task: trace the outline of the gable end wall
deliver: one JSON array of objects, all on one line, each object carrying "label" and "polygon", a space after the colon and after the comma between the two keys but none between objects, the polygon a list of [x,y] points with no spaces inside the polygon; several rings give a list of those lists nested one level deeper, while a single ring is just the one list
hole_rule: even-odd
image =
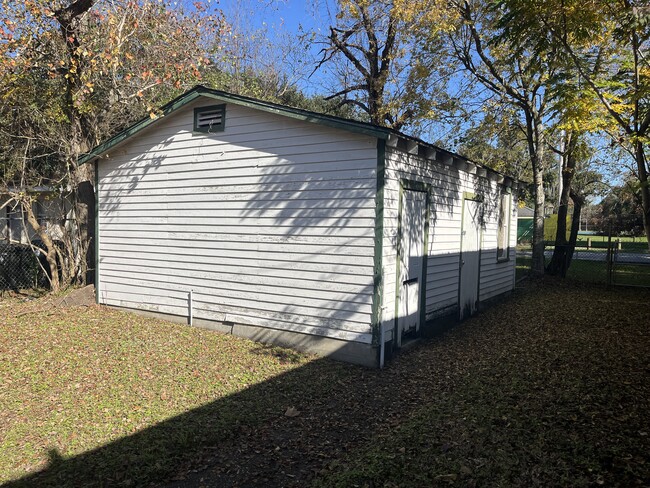
[{"label": "gable end wall", "polygon": [[368,344],[372,342],[373,261],[377,175],[377,139],[229,104],[226,109],[226,131],[211,135],[192,133],[194,107],[215,104],[214,100],[200,99],[110,152],[108,158],[99,161],[99,303],[183,317],[188,316],[190,290],[193,294],[193,319],[246,325]]}]

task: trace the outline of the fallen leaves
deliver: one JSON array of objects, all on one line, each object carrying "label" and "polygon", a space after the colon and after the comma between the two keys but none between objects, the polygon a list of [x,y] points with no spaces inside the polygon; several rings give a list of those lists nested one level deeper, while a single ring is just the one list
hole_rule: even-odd
[{"label": "fallen leaves", "polygon": [[96,307],[56,310],[54,316],[36,313],[15,317],[20,311],[45,309],[38,302],[0,306],[0,423],[4,439],[0,449],[0,476],[5,480],[45,466],[48,450],[55,448],[62,459],[32,484],[57,486],[70,479],[78,485],[119,484],[145,485],[176,477],[188,486],[343,486],[398,487],[443,485],[470,486],[586,486],[599,485],[642,486],[650,484],[650,440],[646,421],[650,416],[650,353],[648,294],[646,290],[606,290],[590,287],[546,286],[532,289],[399,356],[381,372],[304,356],[293,351]]},{"label": "fallen leaves", "polygon": [[290,417],[291,418],[296,417],[300,415],[300,412],[294,407],[288,407],[284,414],[286,417]]}]

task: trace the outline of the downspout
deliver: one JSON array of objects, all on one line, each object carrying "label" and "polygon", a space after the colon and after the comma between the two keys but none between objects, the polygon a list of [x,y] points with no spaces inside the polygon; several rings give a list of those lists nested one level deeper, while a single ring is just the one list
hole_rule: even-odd
[{"label": "downspout", "polygon": [[383,321],[379,323],[380,333],[380,347],[379,364],[379,368],[383,370],[385,359],[385,334],[384,325]]},{"label": "downspout", "polygon": [[386,160],[386,140],[377,138],[377,178],[376,201],[375,228],[374,271],[373,283],[374,287],[373,294],[372,322],[378,333],[379,345],[378,366],[381,370],[384,366],[385,360],[385,335],[384,326],[382,318],[383,286],[383,266],[382,262],[383,254],[384,199],[385,172]]},{"label": "downspout", "polygon": [[99,174],[98,167],[99,163],[98,159],[95,159],[94,164],[94,173],[95,207],[94,211],[95,223],[94,235],[95,259],[95,298],[96,304],[100,304],[100,271],[99,267],[100,257],[99,253],[100,251],[100,246],[99,242],[100,238],[99,231]]},{"label": "downspout", "polygon": [[188,294],[188,325],[193,326],[193,290],[190,290]]}]

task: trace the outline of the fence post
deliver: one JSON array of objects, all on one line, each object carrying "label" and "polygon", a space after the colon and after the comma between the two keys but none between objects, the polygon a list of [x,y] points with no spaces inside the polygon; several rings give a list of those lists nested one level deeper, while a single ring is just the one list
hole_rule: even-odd
[{"label": "fence post", "polygon": [[608,235],[607,258],[606,272],[607,274],[607,287],[610,288],[612,284],[612,256],[613,254],[612,249],[611,222],[610,224]]}]

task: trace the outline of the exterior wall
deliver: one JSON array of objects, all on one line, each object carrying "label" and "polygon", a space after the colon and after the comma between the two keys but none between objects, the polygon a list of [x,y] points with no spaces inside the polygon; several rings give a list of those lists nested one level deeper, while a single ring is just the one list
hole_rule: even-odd
[{"label": "exterior wall", "polygon": [[337,340],[371,344],[375,210],[377,179],[377,144],[376,139],[235,105],[227,104],[225,131],[208,135],[193,133],[193,107],[215,105],[215,100],[199,99],[114,149],[98,163],[99,271],[98,299],[99,303],[186,318],[189,312],[188,293],[193,292],[193,320],[269,328],[279,331],[309,334]]},{"label": "exterior wall", "polygon": [[396,308],[396,270],[399,216],[400,180],[407,180],[431,185],[431,200],[427,256],[426,283],[426,319],[432,319],[458,312],[460,269],[460,248],[462,205],[464,193],[479,195],[484,198],[484,208],[485,224],[482,230],[482,240],[480,256],[479,300],[485,300],[514,289],[515,248],[516,244],[516,200],[512,198],[509,232],[509,260],[497,262],[497,224],[499,204],[499,196],[504,189],[493,180],[471,174],[456,165],[425,158],[390,146],[386,152],[383,255],[383,287],[382,320],[387,340],[391,340],[395,322]]},{"label": "exterior wall", "polygon": [[497,246],[499,199],[505,189],[497,185],[495,181],[490,181],[485,190],[486,200],[484,204],[486,208],[486,217],[482,235],[480,277],[479,286],[479,301],[483,302],[513,290],[515,286],[517,223],[517,203],[514,193],[510,201],[510,212],[508,226],[508,237],[509,245],[507,259],[497,260]]}]

